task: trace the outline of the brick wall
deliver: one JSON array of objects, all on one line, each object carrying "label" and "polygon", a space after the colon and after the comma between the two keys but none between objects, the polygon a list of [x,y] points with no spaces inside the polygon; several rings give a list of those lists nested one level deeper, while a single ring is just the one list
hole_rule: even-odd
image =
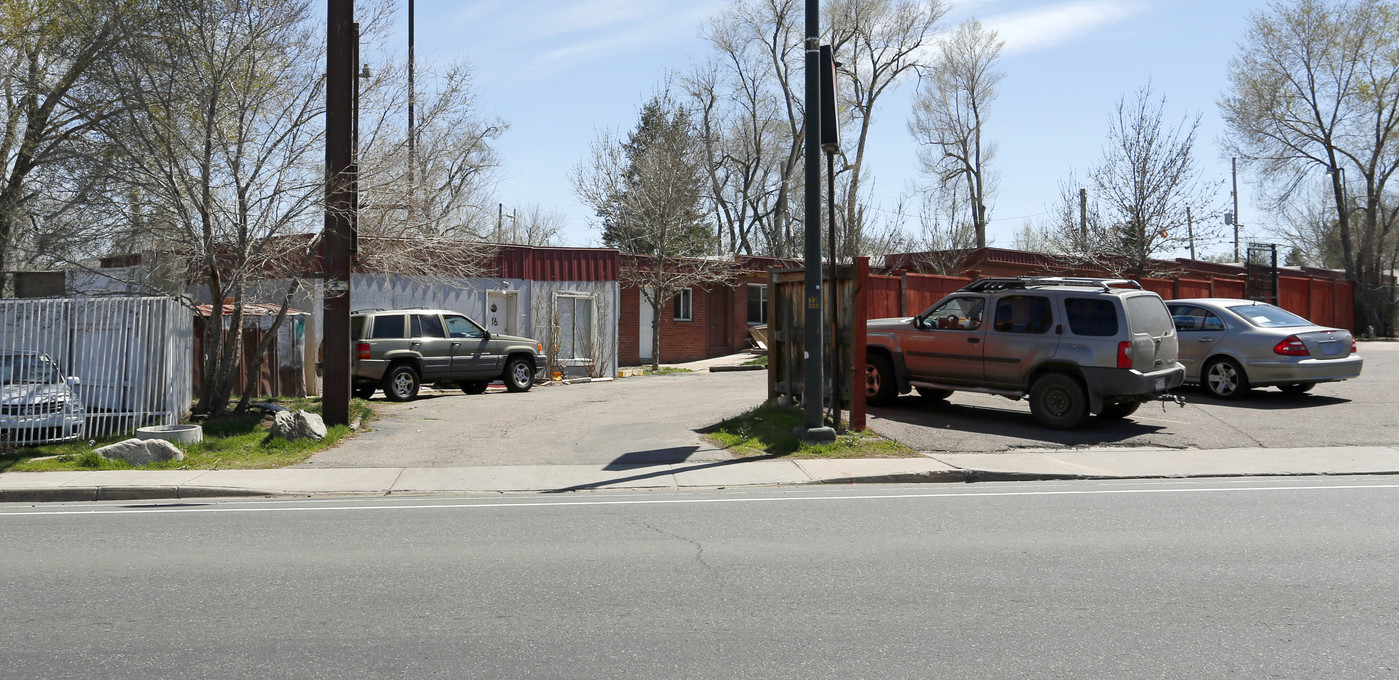
[{"label": "brick wall", "polygon": [[[747,300],[747,284],[752,283],[767,284],[767,272],[745,272],[731,288],[727,297],[701,289],[692,289],[692,318],[689,322],[673,320],[673,303],[667,302],[660,311],[661,362],[666,363],[678,363],[698,360],[740,351],[748,347]],[[618,350],[620,365],[640,365],[640,308],[645,303],[636,287],[622,287],[620,301]],[[724,333],[725,345],[711,347],[709,341],[709,328],[712,316],[717,321],[722,315],[710,315],[711,306],[725,300],[729,303],[728,326]]]}]

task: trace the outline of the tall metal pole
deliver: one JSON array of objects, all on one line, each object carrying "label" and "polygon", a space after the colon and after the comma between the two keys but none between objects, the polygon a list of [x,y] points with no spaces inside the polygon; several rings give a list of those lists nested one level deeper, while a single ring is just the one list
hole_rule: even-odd
[{"label": "tall metal pole", "polygon": [[354,201],[351,172],[353,160],[353,102],[356,80],[353,0],[328,0],[326,100],[326,205],[323,250],[324,299],[323,304],[324,356],[324,378],[321,415],[328,425],[344,425],[349,423],[350,372],[350,250],[355,228]]},{"label": "tall metal pole", "polygon": [[1189,243],[1190,259],[1193,260],[1196,258],[1195,244],[1193,232],[1193,219],[1191,213],[1191,207],[1187,205],[1186,210],[1187,214],[1188,232]]},{"label": "tall metal pole", "polygon": [[841,420],[841,354],[839,308],[838,296],[839,287],[837,282],[838,268],[836,221],[834,207],[834,154],[828,150],[826,155],[827,161],[828,244],[830,260],[828,285],[830,289],[828,297],[829,305],[830,353],[831,357],[830,366],[831,399],[832,424],[837,431],[842,431]]},{"label": "tall metal pole", "polygon": [[414,206],[416,155],[415,116],[415,104],[416,94],[415,83],[414,28],[415,24],[414,11],[414,0],[408,0],[408,70],[407,74],[408,88],[408,102],[407,106],[408,126],[408,155],[407,190],[408,196],[407,205],[410,227],[415,214]]},{"label": "tall metal pole", "polygon": [[1231,171],[1232,181],[1233,215],[1234,239],[1234,262],[1240,261],[1239,235],[1239,228],[1240,222],[1238,208],[1237,175],[1237,158],[1231,160],[1232,173]]},{"label": "tall metal pole", "polygon": [[1080,203],[1080,236],[1083,249],[1087,250],[1088,237],[1087,216],[1086,211],[1087,195],[1086,188],[1081,188],[1079,193]]},{"label": "tall metal pole", "polygon": [[835,429],[823,426],[824,369],[822,296],[821,291],[822,266],[820,235],[821,212],[820,123],[820,54],[819,43],[820,21],[820,0],[806,0],[805,48],[805,176],[804,257],[805,261],[804,322],[805,348],[803,378],[804,425],[796,431],[805,442],[834,441]]}]

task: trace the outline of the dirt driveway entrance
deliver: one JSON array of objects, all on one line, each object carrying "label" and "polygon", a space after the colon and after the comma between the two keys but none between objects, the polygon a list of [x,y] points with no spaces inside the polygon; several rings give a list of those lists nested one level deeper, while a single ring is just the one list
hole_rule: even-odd
[{"label": "dirt driveway entrance", "polygon": [[709,372],[705,369],[691,373],[632,377],[598,383],[537,386],[528,393],[508,393],[496,387],[481,395],[425,390],[421,399],[400,405],[374,398],[380,415],[370,430],[314,457],[298,467],[440,467],[528,465],[603,465],[628,466],[732,459],[727,453],[702,442],[696,430],[744,412],[762,403],[767,395],[765,371]]}]

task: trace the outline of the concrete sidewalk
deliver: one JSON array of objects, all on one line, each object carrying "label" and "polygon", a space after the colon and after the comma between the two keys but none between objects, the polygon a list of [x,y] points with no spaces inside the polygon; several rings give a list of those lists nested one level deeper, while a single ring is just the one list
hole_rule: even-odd
[{"label": "concrete sidewalk", "polygon": [[1096,449],[1025,451],[1011,453],[929,454],[922,458],[827,460],[731,460],[627,467],[563,465],[427,468],[353,468],[249,470],[14,472],[0,474],[0,502],[125,501],[250,496],[271,497],[558,493],[588,490],[718,488],[819,484],[955,482],[1052,479],[1132,479],[1255,476],[1399,474],[1399,447],[1335,447],[1331,448],[1186,450],[1152,449]]}]

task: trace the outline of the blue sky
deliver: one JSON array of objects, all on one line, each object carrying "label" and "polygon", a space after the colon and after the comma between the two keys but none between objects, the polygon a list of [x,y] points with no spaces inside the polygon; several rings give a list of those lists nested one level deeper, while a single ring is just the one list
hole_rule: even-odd
[{"label": "blue sky", "polygon": [[[1229,163],[1218,143],[1223,130],[1215,103],[1225,87],[1228,60],[1236,53],[1249,13],[1267,7],[1262,0],[973,0],[955,3],[944,22],[948,27],[974,15],[1007,43],[1000,67],[1006,74],[986,127],[999,148],[995,169],[1001,177],[987,238],[1006,248],[1026,220],[1039,220],[1057,198],[1058,183],[1073,168],[1082,173],[1099,159],[1114,104],[1150,81],[1158,95],[1165,95],[1168,121],[1203,114],[1196,150],[1208,179],[1223,180],[1218,204],[1229,203]],[[589,213],[571,193],[567,175],[585,156],[599,129],[629,130],[640,106],[669,70],[682,70],[708,56],[710,47],[699,38],[699,25],[727,5],[729,0],[416,0],[416,47],[419,60],[468,59],[475,68],[481,110],[504,118],[512,126],[498,144],[504,164],[498,199],[506,204],[535,203],[566,215],[569,222],[562,239],[566,245],[598,245],[599,233],[588,224]],[[886,96],[876,114],[867,164],[876,187],[876,199],[889,210],[910,182],[918,181],[915,145],[905,129],[914,87],[912,81]],[[1269,218],[1253,204],[1250,182],[1240,174],[1240,208],[1245,236],[1265,237]],[[1201,247],[1202,253],[1232,253],[1232,242]],[[406,46],[406,17],[399,27]]]}]

